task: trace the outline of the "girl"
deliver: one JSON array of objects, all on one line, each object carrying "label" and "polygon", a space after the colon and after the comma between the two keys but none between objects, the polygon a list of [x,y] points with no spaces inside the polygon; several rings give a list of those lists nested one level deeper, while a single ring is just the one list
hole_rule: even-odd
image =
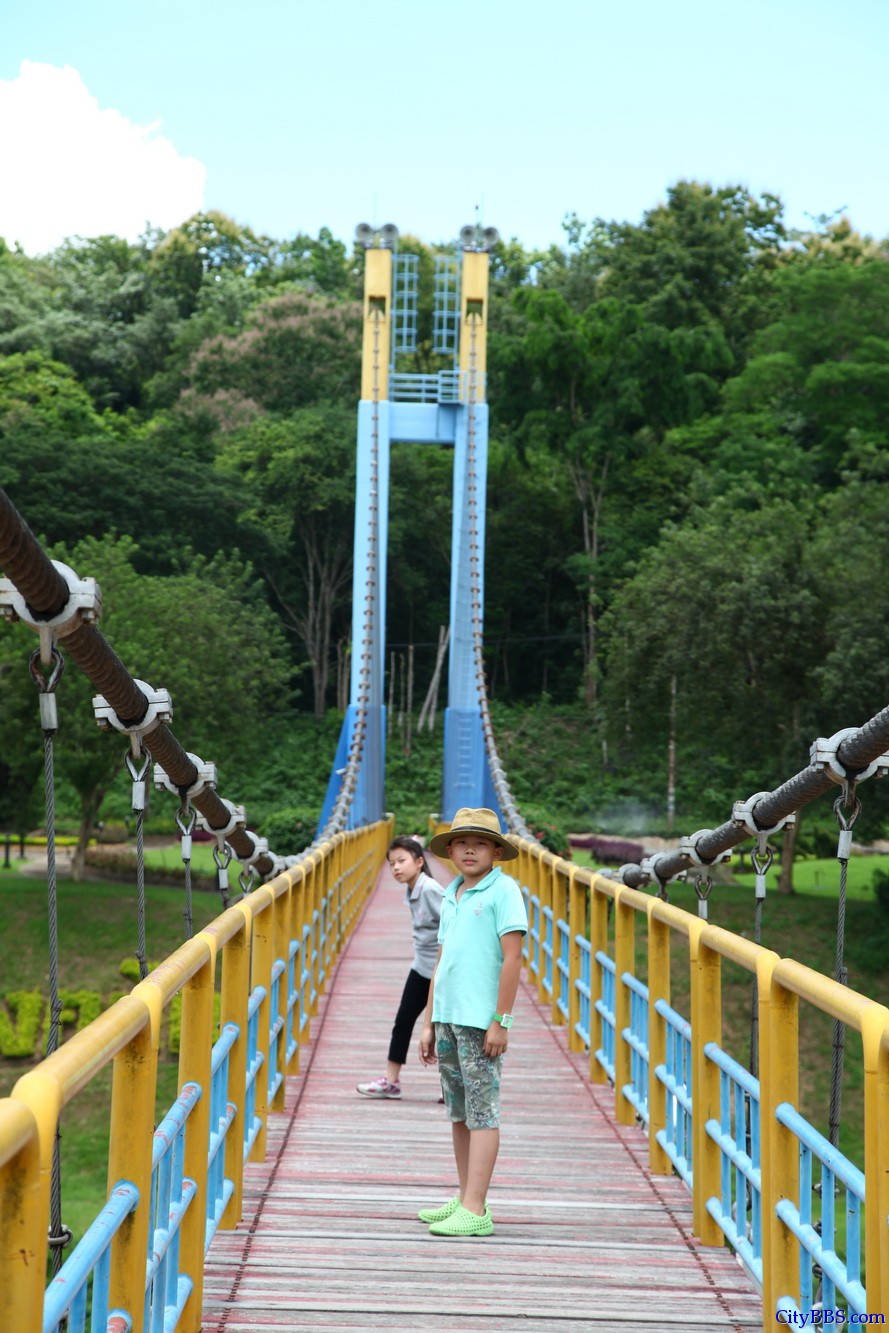
[{"label": "girl", "polygon": [[398,835],[387,850],[387,858],[395,879],[405,886],[405,900],[411,912],[414,948],[413,964],[407,978],[392,1032],[385,1075],[373,1081],[356,1085],[358,1093],[367,1097],[393,1099],[402,1097],[399,1079],[401,1069],[406,1060],[416,1019],[426,1008],[430,983],[438,957],[438,934],[443,888],[431,877],[422,846],[416,839]]}]

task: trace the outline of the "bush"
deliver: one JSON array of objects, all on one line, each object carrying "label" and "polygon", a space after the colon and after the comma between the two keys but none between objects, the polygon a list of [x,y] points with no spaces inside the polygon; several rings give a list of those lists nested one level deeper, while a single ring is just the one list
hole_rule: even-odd
[{"label": "bush", "polygon": [[265,817],[261,822],[260,833],[267,838],[271,852],[282,856],[297,855],[310,845],[314,838],[320,811],[306,807],[293,806],[281,809]]},{"label": "bush", "polygon": [[885,912],[889,913],[889,872],[878,869],[873,872],[871,883],[878,904]]},{"label": "bush", "polygon": [[565,859],[571,859],[571,848],[567,832],[560,822],[541,807],[523,805],[520,812],[530,831],[547,850]]},{"label": "bush", "polygon": [[107,821],[98,825],[96,832],[96,841],[102,845],[127,843],[129,837],[128,830],[125,824],[112,821]]},{"label": "bush", "polygon": [[620,865],[641,862],[644,851],[642,844],[626,839],[604,835],[590,834],[588,835],[576,835],[571,838],[572,846],[589,851],[594,858],[608,864]]}]

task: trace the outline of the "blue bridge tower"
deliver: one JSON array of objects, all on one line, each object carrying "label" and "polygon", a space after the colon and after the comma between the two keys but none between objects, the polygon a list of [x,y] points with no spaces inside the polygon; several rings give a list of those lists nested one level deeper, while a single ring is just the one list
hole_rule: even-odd
[{"label": "blue bridge tower", "polygon": [[448,821],[461,805],[488,805],[501,815],[486,758],[481,716],[485,511],[488,434],[486,380],[489,250],[498,238],[494,228],[463,227],[457,251],[435,256],[433,327],[433,353],[450,359],[452,366],[429,375],[396,371],[396,356],[417,350],[418,256],[397,253],[397,228],[388,225],[377,232],[362,224],[356,237],[366,247],[361,399],[358,406],[357,459],[350,696],[318,829],[326,827],[347,783],[353,794],[344,818],[346,827],[356,827],[380,818],[385,809],[385,609],[389,470],[392,445],[403,441],[454,447],[449,669],[440,819]]}]

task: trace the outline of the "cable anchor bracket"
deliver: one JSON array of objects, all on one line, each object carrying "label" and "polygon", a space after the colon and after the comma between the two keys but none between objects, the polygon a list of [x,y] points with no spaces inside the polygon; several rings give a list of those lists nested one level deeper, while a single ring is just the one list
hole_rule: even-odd
[{"label": "cable anchor bracket", "polygon": [[101,614],[101,593],[97,581],[93,577],[81,578],[66,564],[52,559],[52,565],[68,587],[68,598],[61,610],[51,617],[42,617],[36,614],[10,579],[0,576],[0,617],[11,622],[19,620],[38,633],[40,640],[40,657],[45,667],[51,663],[53,641],[70,633],[83,622],[95,623]]},{"label": "cable anchor bracket", "polygon": [[658,887],[657,896],[666,900],[666,885],[678,881],[685,881],[687,877],[687,871],[681,870],[670,875],[663,875],[658,868],[661,861],[667,858],[668,854],[661,852],[642,857],[639,867],[641,872],[651,884],[657,883]]},{"label": "cable anchor bracket", "polygon": [[153,773],[154,786],[159,791],[166,791],[182,800],[186,799],[190,804],[207,790],[215,790],[217,783],[217,766],[211,762],[205,762],[197,755],[191,752],[186,752],[197,772],[196,782],[184,789],[177,786],[160,764],[155,762]]},{"label": "cable anchor bracket", "polygon": [[135,678],[135,684],[147,700],[147,708],[142,718],[136,723],[126,722],[120,718],[113,707],[103,695],[94,696],[92,702],[97,724],[104,731],[116,730],[129,737],[134,757],[138,758],[141,752],[143,739],[161,724],[171,722],[173,711],[171,696],[166,689],[155,689],[144,681]]},{"label": "cable anchor bracket", "polygon": [[858,734],[858,728],[847,728],[839,731],[829,738],[818,737],[813,743],[810,749],[810,764],[818,771],[824,772],[834,782],[845,787],[851,784],[858,784],[873,776],[884,779],[889,773],[889,752],[885,752],[876,757],[867,767],[859,771],[848,770],[838,757],[838,750],[844,741]]}]

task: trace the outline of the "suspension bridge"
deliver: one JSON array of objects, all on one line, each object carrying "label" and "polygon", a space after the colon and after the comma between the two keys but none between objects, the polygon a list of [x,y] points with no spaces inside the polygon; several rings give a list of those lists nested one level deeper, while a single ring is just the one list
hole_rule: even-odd
[{"label": "suspension bridge", "polygon": [[[447,368],[421,376],[398,368],[417,340],[417,260],[399,252],[395,228],[358,229],[366,254],[356,511],[350,699],[314,844],[298,857],[283,857],[248,828],[244,806],[221,795],[215,767],[188,750],[172,730],[172,702],[161,684],[134,679],[99,629],[101,597],[94,581],[47,557],[11,500],[0,490],[0,611],[34,629],[40,643],[24,666],[36,681],[45,756],[51,1012],[49,1051],[0,1101],[0,1330],[84,1330],[426,1329],[753,1329],[821,1323],[882,1324],[889,1313],[889,1010],[845,985],[842,925],[853,822],[863,782],[889,771],[889,710],[812,745],[809,763],[779,787],[736,802],[724,824],[680,838],[678,848],[611,871],[585,870],[544,850],[524,824],[497,753],[487,705],[483,664],[483,569],[487,424],[485,369],[490,233],[468,226],[453,253],[436,258],[433,348]],[[390,450],[401,441],[448,445],[454,454],[450,651],[441,804],[430,824],[445,829],[460,806],[494,808],[519,850],[516,872],[530,912],[518,1018],[505,1074],[503,1147],[495,1183],[496,1235],[454,1244],[435,1240],[416,1222],[416,1210],[448,1192],[449,1139],[433,1076],[417,1067],[399,1104],[366,1102],[353,1094],[371,1044],[382,1043],[393,1005],[383,979],[408,961],[400,903],[384,862],[395,819],[384,810],[386,522]],[[65,959],[54,910],[53,754],[62,653],[95,684],[95,720],[126,746],[136,822],[140,981],[88,1027],[59,1043],[58,971]],[[809,801],[835,796],[840,884],[837,968],[830,978],[760,942],[760,913],[773,839]],[[149,971],[141,828],[148,780],[175,800],[189,896],[191,840],[197,826],[212,833],[225,910]],[[110,1073],[106,1203],[75,1246],[65,1226],[60,1123],[83,1089]],[[755,939],[735,935],[708,920],[714,866],[748,843],[757,882]],[[800,1023],[815,1013],[835,1023],[828,1135],[801,1114]],[[862,1059],[864,1150],[854,1162],[838,1150],[845,1043]],[[178,1094],[169,1106],[156,1105],[162,1026],[174,1005],[182,1005]],[[753,996],[749,1053],[728,1052],[727,974],[746,976]],[[690,914],[669,901],[670,882],[692,876],[699,910]],[[240,868],[232,902],[227,878],[233,860]]]}]

